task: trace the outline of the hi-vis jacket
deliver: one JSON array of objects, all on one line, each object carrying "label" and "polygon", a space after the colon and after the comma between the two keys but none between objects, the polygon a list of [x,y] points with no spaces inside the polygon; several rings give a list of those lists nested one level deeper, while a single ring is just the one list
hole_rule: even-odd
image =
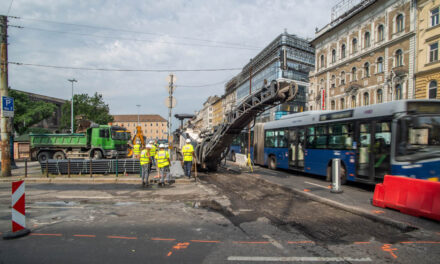
[{"label": "hi-vis jacket", "polygon": [[156,159],[158,168],[162,168],[168,166],[169,166],[169,152],[165,150],[160,150],[156,153],[155,158]]},{"label": "hi-vis jacket", "polygon": [[193,159],[194,148],[193,147],[191,144],[187,144],[182,147],[183,159],[185,161],[192,161]]},{"label": "hi-vis jacket", "polygon": [[142,150],[140,157],[140,165],[142,165],[149,164],[150,162],[150,152],[148,150],[144,149],[145,150]]},{"label": "hi-vis jacket", "polygon": [[140,145],[139,144],[135,144],[133,147],[133,152],[136,156],[137,155],[140,153]]}]

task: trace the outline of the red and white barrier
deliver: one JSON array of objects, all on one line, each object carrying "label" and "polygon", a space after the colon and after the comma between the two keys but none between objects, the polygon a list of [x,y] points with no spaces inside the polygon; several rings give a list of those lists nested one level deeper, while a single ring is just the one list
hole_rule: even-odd
[{"label": "red and white barrier", "polygon": [[22,181],[12,182],[12,232],[16,232],[25,228],[26,227],[25,214],[25,184],[23,180]]}]

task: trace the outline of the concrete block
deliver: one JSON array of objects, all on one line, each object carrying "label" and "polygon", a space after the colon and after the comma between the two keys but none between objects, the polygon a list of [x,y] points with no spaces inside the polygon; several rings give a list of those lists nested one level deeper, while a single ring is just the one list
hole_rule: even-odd
[{"label": "concrete block", "polygon": [[180,161],[171,161],[170,172],[172,177],[177,178],[183,177],[184,175],[184,171],[183,169]]}]

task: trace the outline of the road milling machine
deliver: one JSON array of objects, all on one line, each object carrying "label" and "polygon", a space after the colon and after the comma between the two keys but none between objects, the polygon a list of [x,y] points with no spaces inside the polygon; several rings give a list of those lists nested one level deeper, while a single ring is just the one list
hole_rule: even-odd
[{"label": "road milling machine", "polygon": [[174,134],[174,150],[179,158],[181,155],[180,151],[185,142],[186,138],[190,138],[194,146],[197,165],[202,169],[210,171],[216,171],[220,163],[225,157],[234,138],[260,114],[269,109],[283,103],[293,100],[296,96],[298,92],[298,87],[296,83],[290,80],[282,79],[278,79],[264,85],[261,89],[247,96],[230,111],[225,114],[226,118],[224,122],[218,126],[212,131],[199,131],[193,128],[190,121],[183,127],[178,129]]}]

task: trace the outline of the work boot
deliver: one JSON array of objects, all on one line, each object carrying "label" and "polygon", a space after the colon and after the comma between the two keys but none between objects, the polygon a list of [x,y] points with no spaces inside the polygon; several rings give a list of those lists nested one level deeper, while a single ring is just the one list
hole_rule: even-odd
[{"label": "work boot", "polygon": [[142,182],[142,186],[144,187],[146,183],[143,181]]}]

